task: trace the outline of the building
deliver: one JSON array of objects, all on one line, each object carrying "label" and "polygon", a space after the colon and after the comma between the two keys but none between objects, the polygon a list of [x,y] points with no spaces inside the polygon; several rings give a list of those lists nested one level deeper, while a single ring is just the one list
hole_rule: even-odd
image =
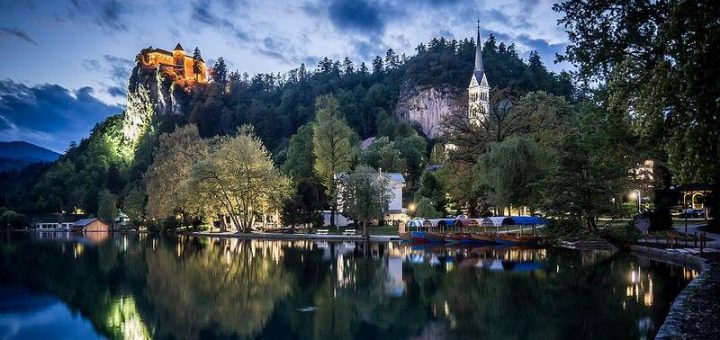
[{"label": "building", "polygon": [[486,119],[489,112],[489,95],[490,87],[484,68],[482,57],[482,46],[481,42],[479,21],[478,20],[477,43],[476,48],[474,68],[468,89],[468,117],[471,122],[478,124]]},{"label": "building", "polygon": [[178,43],[172,52],[166,50],[155,48],[148,48],[141,51],[137,58],[142,67],[146,69],[160,70],[164,74],[171,79],[181,84],[204,83],[208,83],[206,63],[200,57],[197,61],[191,56],[186,55],[181,45]]},{"label": "building", "polygon": [[82,232],[107,232],[110,230],[109,225],[95,218],[88,218],[86,219],[82,219],[75,222],[70,226],[71,231]]},{"label": "building", "polygon": [[65,231],[69,230],[72,223],[66,222],[39,222],[34,224],[34,228],[38,230],[57,231]]}]

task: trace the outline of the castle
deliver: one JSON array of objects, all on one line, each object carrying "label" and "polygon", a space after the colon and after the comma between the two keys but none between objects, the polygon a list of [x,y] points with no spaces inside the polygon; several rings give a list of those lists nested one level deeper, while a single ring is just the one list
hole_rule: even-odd
[{"label": "castle", "polygon": [[207,70],[205,62],[199,57],[197,61],[191,56],[186,55],[181,45],[178,43],[172,52],[161,49],[153,48],[143,49],[138,56],[138,62],[146,69],[160,70],[168,77],[177,82],[182,84],[207,83]]},{"label": "castle", "polygon": [[475,61],[474,69],[468,89],[468,117],[471,123],[478,124],[485,120],[489,112],[489,94],[490,88],[484,69],[482,58],[482,50],[480,36],[480,31],[479,20],[478,23],[478,31],[477,33]]}]

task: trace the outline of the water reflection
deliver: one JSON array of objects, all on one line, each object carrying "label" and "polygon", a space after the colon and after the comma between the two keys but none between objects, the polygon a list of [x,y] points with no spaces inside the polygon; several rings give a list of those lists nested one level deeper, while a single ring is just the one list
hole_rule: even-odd
[{"label": "water reflection", "polygon": [[670,302],[683,286],[698,273],[691,270],[621,254],[512,247],[423,246],[387,243],[242,240],[231,238],[156,237],[152,235],[116,234],[106,241],[93,242],[62,234],[55,238],[46,235],[4,234],[0,247],[0,284],[18,286],[56,296],[93,325],[98,332],[112,338],[328,338],[400,338],[419,337],[442,338],[652,338],[667,312]]}]

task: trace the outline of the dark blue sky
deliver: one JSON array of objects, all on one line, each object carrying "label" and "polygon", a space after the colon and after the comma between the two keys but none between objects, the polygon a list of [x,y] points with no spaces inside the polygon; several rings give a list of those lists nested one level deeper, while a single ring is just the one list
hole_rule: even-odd
[{"label": "dark blue sky", "polygon": [[179,41],[189,52],[196,46],[200,48],[206,61],[212,62],[222,55],[229,63],[230,68],[251,74],[263,72],[285,72],[303,62],[313,67],[322,56],[338,59],[348,56],[357,62],[367,61],[391,47],[399,53],[412,54],[416,45],[439,36],[461,39],[474,36],[476,20],[480,18],[483,36],[493,33],[501,40],[514,42],[524,57],[532,50],[538,50],[549,68],[558,72],[568,65],[553,65],[554,54],[563,51],[567,38],[562,28],[556,25],[558,15],[551,10],[552,2],[537,0],[507,1],[413,0],[317,0],[299,1],[285,0],[263,1],[237,0],[137,0],[124,2],[116,0],[0,0],[0,49],[4,57],[0,65],[0,140],[24,140],[61,152],[72,142],[85,137],[96,123],[109,115],[122,111],[126,81],[135,56],[141,48],[149,46],[170,49]]}]

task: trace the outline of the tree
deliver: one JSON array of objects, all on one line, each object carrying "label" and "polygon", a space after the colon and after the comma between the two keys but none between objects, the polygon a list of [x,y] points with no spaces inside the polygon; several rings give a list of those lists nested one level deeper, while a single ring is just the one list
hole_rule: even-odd
[{"label": "tree", "polygon": [[127,214],[130,219],[132,225],[136,227],[144,220],[144,212],[145,200],[146,198],[142,190],[136,187],[129,191],[125,197],[123,201],[123,211]]},{"label": "tree", "polygon": [[156,149],[154,153],[154,159],[152,164],[145,175],[146,187],[148,200],[146,211],[149,218],[160,220],[178,213],[182,214],[189,213],[194,205],[193,188],[187,187],[193,165],[198,161],[205,158],[208,152],[208,144],[200,138],[197,126],[190,124],[175,129],[172,133],[161,135]]},{"label": "tree", "polygon": [[440,218],[444,215],[436,209],[434,202],[430,199],[426,197],[419,197],[419,199],[416,199],[414,216],[425,218]]},{"label": "tree", "polygon": [[211,75],[213,81],[221,85],[224,90],[228,80],[227,77],[227,67],[225,62],[223,58],[219,57],[212,69]]},{"label": "tree", "polygon": [[402,158],[399,151],[395,147],[394,142],[390,142],[388,137],[382,137],[377,139],[369,146],[367,150],[362,151],[360,155],[360,162],[378,170],[382,169],[383,171],[390,172],[404,172],[405,168],[405,162]]},{"label": "tree", "polygon": [[415,196],[416,206],[422,199],[426,199],[430,201],[434,209],[441,213],[445,212],[446,200],[446,195],[442,183],[436,175],[429,171],[425,171],[422,176],[420,182],[420,187]]},{"label": "tree", "polygon": [[299,225],[308,225],[322,226],[323,221],[323,217],[320,212],[323,204],[323,188],[318,184],[314,182],[305,180],[301,180],[297,185],[295,195],[287,199],[283,202],[282,213],[283,224],[292,226]]},{"label": "tree", "polygon": [[[632,4],[617,0],[609,0],[590,2],[571,0],[554,5],[553,9],[565,15],[560,21],[568,31],[570,43],[562,59],[576,63],[582,80],[604,83],[620,82],[625,84],[617,88],[610,87],[610,96],[625,96],[623,108],[635,122],[637,127],[667,154],[667,162],[677,184],[699,182],[712,183],[712,194],[709,203],[716,216],[720,208],[720,145],[718,106],[720,67],[717,56],[720,39],[720,28],[716,24],[720,17],[720,3],[711,1],[673,1]],[[669,176],[660,175],[658,179],[656,195],[665,194],[671,183],[667,183]],[[715,218],[711,224],[720,229],[720,219]],[[660,155],[658,164],[664,164],[663,155]]]},{"label": "tree", "polygon": [[314,165],[315,161],[315,157],[313,153],[313,127],[310,123],[300,127],[295,134],[291,136],[288,147],[286,160],[282,167],[283,173],[291,177],[296,183],[300,181],[315,178]]},{"label": "tree", "polygon": [[539,148],[535,142],[525,137],[513,136],[500,143],[492,143],[490,152],[482,155],[475,170],[477,180],[476,184],[485,188],[489,202],[497,207],[500,212],[508,205],[538,207],[541,200],[540,193],[541,186],[550,165],[548,159],[550,155]]},{"label": "tree", "polygon": [[611,123],[613,119],[607,115],[607,111],[593,104],[585,102],[580,104],[580,115],[577,119],[576,127],[565,132],[559,148],[557,162],[551,171],[544,188],[544,210],[558,219],[569,219],[574,224],[584,225],[590,232],[597,233],[597,217],[603,215],[612,215],[617,213],[617,206],[613,201],[624,196],[627,192],[628,172],[631,167],[626,149],[627,143],[624,131]]},{"label": "tree", "polygon": [[370,220],[382,218],[386,212],[390,201],[393,195],[389,187],[389,181],[387,177],[366,166],[359,166],[356,170],[342,178],[341,195],[343,213],[355,221],[362,223],[364,238],[369,239],[368,226]]},{"label": "tree", "polygon": [[282,200],[287,196],[289,182],[273,165],[270,154],[250,127],[244,126],[239,129],[235,137],[222,137],[213,151],[204,159],[198,162],[193,166],[191,175],[192,185],[198,192],[217,201],[224,211],[239,230],[246,233],[250,232],[257,214],[265,214],[270,210],[280,209]]},{"label": "tree", "polygon": [[10,210],[0,207],[0,230],[8,230],[26,228],[30,225],[30,220],[24,214],[20,214],[12,210]]},{"label": "tree", "polygon": [[194,50],[193,55],[193,73],[195,76],[195,80],[197,81],[202,71],[200,64],[203,60],[202,59],[201,53],[198,47],[197,46]]},{"label": "tree", "polygon": [[381,57],[380,56],[376,56],[372,63],[373,75],[377,76],[378,75],[382,74],[383,70],[383,61]]},{"label": "tree", "polygon": [[355,148],[357,144],[352,142],[357,138],[341,116],[339,110],[339,104],[333,96],[322,96],[316,100],[316,118],[313,124],[313,154],[315,158],[314,170],[326,189],[326,196],[330,200],[331,214],[330,220],[331,226],[335,227],[335,213],[337,209],[337,190],[336,177],[339,173],[349,171],[356,153]]},{"label": "tree", "polygon": [[110,225],[112,225],[117,215],[117,200],[116,196],[106,189],[100,191],[98,198],[98,210],[97,215],[100,220]]}]

